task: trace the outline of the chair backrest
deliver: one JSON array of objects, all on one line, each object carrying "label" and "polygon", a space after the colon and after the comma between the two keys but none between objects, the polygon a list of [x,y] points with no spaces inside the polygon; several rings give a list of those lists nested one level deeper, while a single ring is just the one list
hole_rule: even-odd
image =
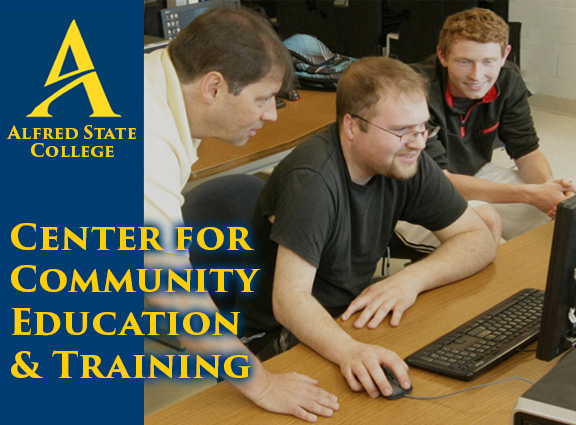
[{"label": "chair backrest", "polygon": [[391,258],[402,259],[407,259],[413,261],[417,261],[427,256],[429,253],[422,252],[415,249],[403,241],[395,231],[391,238],[389,243],[390,255]]},{"label": "chair backrest", "polygon": [[[196,229],[207,227],[216,227],[222,230],[226,227],[231,226],[248,227],[254,206],[265,183],[262,179],[256,176],[244,174],[236,174],[217,178],[204,183],[194,188],[185,195],[185,202],[182,208],[183,217],[186,224]],[[249,257],[242,252],[232,252],[222,249],[211,251],[202,249],[191,243],[189,250],[192,267],[198,269],[223,268],[252,268],[246,264]],[[224,311],[233,309],[237,286],[242,283],[238,275],[227,276],[226,293],[215,293],[215,279],[210,279],[207,288],[212,298],[218,307]]]}]

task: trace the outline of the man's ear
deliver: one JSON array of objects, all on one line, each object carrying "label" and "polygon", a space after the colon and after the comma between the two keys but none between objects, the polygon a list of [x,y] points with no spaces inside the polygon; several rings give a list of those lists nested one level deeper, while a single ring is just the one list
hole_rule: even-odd
[{"label": "man's ear", "polygon": [[506,49],[505,49],[503,57],[502,64],[504,64],[512,49],[512,47],[511,45],[507,45]]},{"label": "man's ear", "polygon": [[440,46],[437,46],[436,50],[438,58],[440,61],[442,65],[442,66],[447,67],[447,58],[443,51],[441,50]]},{"label": "man's ear", "polygon": [[349,114],[345,114],[342,121],[342,130],[345,135],[349,140],[353,140],[354,138],[355,129],[356,123],[353,117]]},{"label": "man's ear", "polygon": [[217,100],[220,95],[229,89],[223,76],[220,72],[216,71],[210,71],[202,77],[201,90],[202,96],[205,102],[212,103]]}]

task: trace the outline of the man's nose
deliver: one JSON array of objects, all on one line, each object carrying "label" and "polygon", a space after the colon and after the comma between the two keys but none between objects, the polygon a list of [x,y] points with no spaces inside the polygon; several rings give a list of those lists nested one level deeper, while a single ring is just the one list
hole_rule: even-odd
[{"label": "man's nose", "polygon": [[477,81],[481,79],[483,74],[483,68],[482,64],[475,63],[472,66],[470,77],[474,80]]},{"label": "man's nose", "polygon": [[427,132],[418,132],[415,138],[411,141],[405,144],[410,148],[413,149],[421,150],[425,149],[428,138],[427,137]]},{"label": "man's nose", "polygon": [[275,99],[275,97],[271,97],[266,103],[266,105],[261,118],[264,121],[276,121],[278,116],[277,111]]}]

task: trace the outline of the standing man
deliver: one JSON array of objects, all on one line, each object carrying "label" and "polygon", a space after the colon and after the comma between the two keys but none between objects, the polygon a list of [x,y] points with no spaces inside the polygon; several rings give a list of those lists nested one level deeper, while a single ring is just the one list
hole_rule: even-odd
[{"label": "standing man", "polygon": [[[507,240],[544,223],[555,216],[557,204],[572,194],[576,188],[567,180],[555,180],[548,162],[539,149],[539,139],[536,133],[527,100],[530,94],[516,66],[506,61],[511,49],[508,43],[509,28],[505,21],[490,10],[475,8],[457,13],[447,18],[440,33],[436,56],[414,66],[428,77],[431,83],[429,106],[432,122],[441,127],[438,137],[429,141],[426,151],[434,158],[457,189],[466,199],[492,204],[501,217],[503,238]],[[503,144],[508,154],[515,162],[517,170],[504,168],[491,163],[493,151],[499,141]],[[414,240],[401,225],[399,232],[412,242],[423,242],[420,238]]]},{"label": "standing man", "polygon": [[[155,51],[145,57],[145,153],[144,210],[146,223],[159,227],[165,250],[145,257],[146,268],[168,268],[173,270],[189,268],[188,256],[176,251],[171,237],[176,226],[184,225],[181,209],[183,202],[182,189],[188,180],[192,164],[197,160],[196,151],[202,139],[214,136],[235,146],[242,146],[268,121],[276,120],[275,94],[290,88],[294,80],[292,61],[281,41],[268,22],[260,16],[245,9],[224,7],[209,11],[197,18],[174,39],[167,48]],[[255,404],[269,411],[290,414],[309,421],[316,421],[317,415],[331,416],[338,407],[336,397],[317,387],[313,379],[297,374],[272,374],[251,354],[238,339],[182,338],[183,345],[192,351],[210,354],[234,352],[250,356],[250,379],[230,382]],[[179,312],[199,311],[212,312],[217,309],[209,296],[200,294],[169,294],[155,293],[148,298],[158,309],[165,311],[176,306]]]},{"label": "standing man", "polygon": [[[392,326],[398,325],[404,312],[412,306],[420,293],[470,275],[485,267],[495,256],[496,241],[483,221],[468,206],[434,162],[422,152],[428,139],[439,130],[427,126],[429,115],[426,98],[428,88],[425,79],[406,64],[384,57],[362,58],[350,66],[339,81],[337,92],[337,123],[301,144],[277,166],[267,182],[255,209],[252,225],[262,268],[253,297],[240,299],[246,317],[247,337],[251,337],[250,348],[264,357],[285,350],[299,340],[338,366],[353,391],[366,390],[371,397],[392,392],[380,365],[391,367],[404,389],[410,386],[406,364],[394,353],[382,347],[360,343],[342,329],[333,318],[342,315],[343,321],[360,312],[354,323],[355,328],[376,328],[390,312]],[[396,222],[401,219],[422,225],[434,232],[443,243],[433,254],[385,279],[372,283],[377,262],[385,255]]]}]

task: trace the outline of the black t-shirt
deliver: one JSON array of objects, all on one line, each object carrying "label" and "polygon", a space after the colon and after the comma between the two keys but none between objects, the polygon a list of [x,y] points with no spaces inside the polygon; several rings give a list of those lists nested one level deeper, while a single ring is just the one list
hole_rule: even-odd
[{"label": "black t-shirt", "polygon": [[[304,142],[279,164],[270,177],[260,197],[254,212],[252,223],[260,270],[255,278],[255,294],[248,296],[242,294],[238,302],[244,311],[247,326],[252,332],[269,330],[279,326],[272,314],[271,299],[274,268],[278,243],[285,246],[317,268],[312,295],[334,316],[341,314],[358,294],[370,284],[378,261],[384,256],[397,221],[402,220],[421,225],[431,230],[443,229],[460,217],[468,205],[427,154],[420,154],[419,170],[413,178],[401,181],[375,175],[365,186],[352,183],[341,149],[337,126],[333,124],[329,129]],[[276,216],[273,224],[268,220],[268,216]]]}]

